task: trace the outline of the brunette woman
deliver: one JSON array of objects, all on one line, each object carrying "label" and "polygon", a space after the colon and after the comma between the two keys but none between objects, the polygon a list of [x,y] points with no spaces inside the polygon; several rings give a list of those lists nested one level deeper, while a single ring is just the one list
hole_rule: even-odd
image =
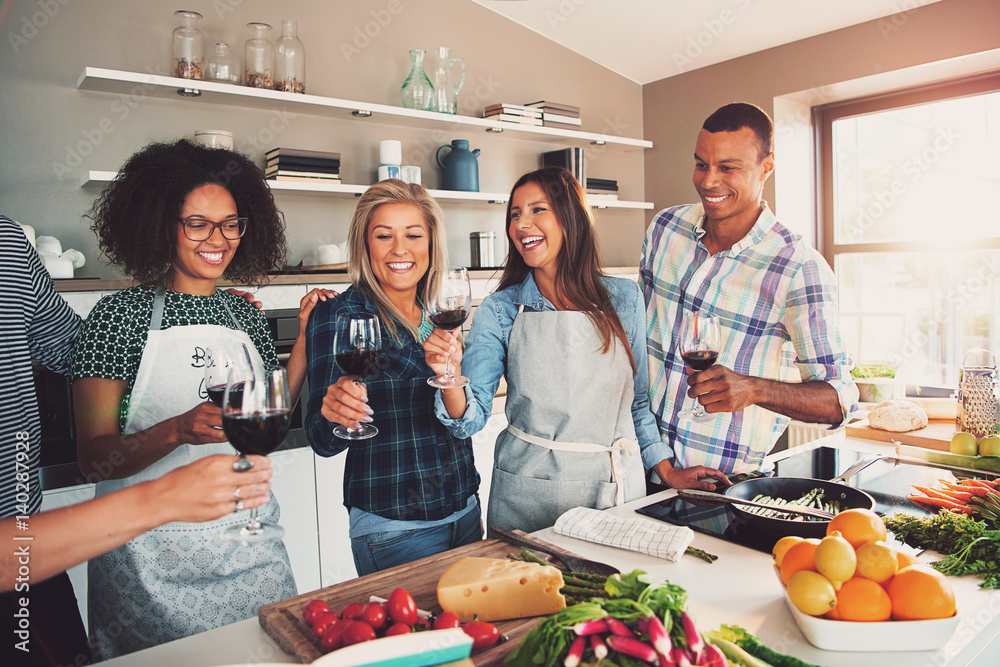
[{"label": "brunette woman", "polygon": [[[645,495],[645,468],[653,468],[669,456],[648,407],[644,303],[637,283],[629,279],[605,276],[600,269],[594,225],[581,186],[565,168],[548,167],[522,176],[513,187],[507,210],[509,256],[498,287],[476,310],[460,371],[471,380],[469,388],[443,390],[438,415],[454,436],[467,438],[485,426],[501,376],[507,377],[506,415],[510,425],[497,437],[487,525],[532,531],[553,525],[560,514],[576,505],[602,509]],[[425,344],[428,362],[435,370],[444,368],[445,356],[461,357],[460,347],[449,333],[437,329]]]},{"label": "brunette woman", "polygon": [[[343,501],[349,510],[351,544],[357,571],[363,575],[482,539],[477,477],[469,438],[452,436],[434,416],[434,390],[426,382],[433,373],[424,360],[422,344],[433,329],[421,299],[429,267],[445,267],[443,215],[437,203],[419,186],[392,179],[376,183],[360,197],[349,230],[349,276],[353,286],[332,300],[317,305],[306,332],[310,393],[305,427],[315,452],[328,457],[347,450]],[[379,369],[361,385],[343,374],[334,361],[334,324],[339,315],[376,314],[381,323],[382,350]],[[332,432],[336,425],[354,426],[373,422],[379,432],[371,439],[343,440]]]},{"label": "brunette woman", "polygon": [[[113,264],[140,284],[102,299],[89,315],[75,348],[72,368],[79,465],[84,474],[98,473],[106,479],[97,484],[97,496],[158,477],[187,463],[214,453],[234,454],[222,433],[220,409],[208,401],[203,381],[206,347],[228,343],[245,345],[258,368],[277,367],[275,348],[264,316],[244,299],[216,288],[221,277],[239,284],[262,285],[268,272],[285,258],[284,223],[259,169],[244,156],[230,151],[203,147],[182,140],[171,144],[152,144],[131,157],[89,212],[102,250]],[[287,598],[297,592],[283,542],[279,541],[244,547],[222,541],[221,529],[248,520],[237,486],[233,499],[235,514],[207,523],[175,523],[153,530],[89,562],[89,630],[95,659],[106,659],[254,616],[259,605]],[[296,396],[305,377],[304,337],[301,333],[288,365],[289,382]],[[260,509],[262,521],[277,522],[279,510],[275,499]],[[302,300],[300,328],[319,295],[313,291]]]}]

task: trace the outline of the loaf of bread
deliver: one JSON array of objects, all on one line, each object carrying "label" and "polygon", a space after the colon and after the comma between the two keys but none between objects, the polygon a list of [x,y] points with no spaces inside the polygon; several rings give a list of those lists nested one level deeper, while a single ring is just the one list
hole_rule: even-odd
[{"label": "loaf of bread", "polygon": [[869,425],[874,428],[894,432],[907,432],[926,427],[928,423],[928,417],[926,411],[912,402],[905,400],[888,400],[880,403],[870,410],[868,417]]}]

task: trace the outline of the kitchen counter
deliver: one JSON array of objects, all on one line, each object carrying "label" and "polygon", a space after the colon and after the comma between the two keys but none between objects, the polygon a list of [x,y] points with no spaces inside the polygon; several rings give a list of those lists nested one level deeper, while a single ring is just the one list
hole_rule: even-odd
[{"label": "kitchen counter", "polygon": [[[775,649],[827,667],[854,667],[885,664],[912,667],[974,666],[981,667],[1000,665],[1000,591],[985,591],[978,588],[978,577],[948,577],[954,588],[961,620],[950,642],[939,651],[878,653],[838,652],[819,650],[805,640],[787,609],[780,584],[772,571],[772,558],[767,554],[696,532],[693,545],[720,557],[712,564],[688,556],[673,564],[647,555],[598,545],[558,535],[550,528],[534,533],[542,538],[588,558],[613,564],[625,573],[638,568],[684,587],[689,592],[689,604],[701,629],[715,629],[724,624],[741,625]],[[219,665],[242,663],[296,663],[295,659],[281,650],[254,618],[103,663],[110,667],[141,666],[154,664]],[[775,460],[823,445],[865,452],[895,454],[894,446],[845,436],[841,433],[772,456]],[[673,490],[667,490],[607,511],[616,515],[636,518],[634,509],[676,494]],[[937,554],[926,553],[921,556],[923,563],[940,559]]]}]

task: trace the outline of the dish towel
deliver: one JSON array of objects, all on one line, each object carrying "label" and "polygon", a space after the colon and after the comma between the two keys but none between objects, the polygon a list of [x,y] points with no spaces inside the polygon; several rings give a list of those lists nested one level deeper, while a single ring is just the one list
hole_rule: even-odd
[{"label": "dish towel", "polygon": [[685,526],[673,526],[647,519],[615,517],[603,511],[582,507],[576,507],[562,514],[557,520],[554,527],[556,533],[583,540],[647,554],[675,562],[679,560],[693,540],[694,536],[693,530]]}]

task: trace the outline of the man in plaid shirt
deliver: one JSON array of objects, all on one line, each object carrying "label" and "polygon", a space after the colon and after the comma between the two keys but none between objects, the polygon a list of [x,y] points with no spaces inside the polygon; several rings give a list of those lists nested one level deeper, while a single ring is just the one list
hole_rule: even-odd
[{"label": "man in plaid shirt", "polygon": [[[651,406],[665,440],[673,447],[672,468],[663,480],[672,487],[708,489],[728,485],[727,474],[756,471],[791,419],[840,426],[857,408],[858,393],[849,372],[852,365],[837,324],[836,288],[833,272],[820,254],[778,221],[762,197],[764,184],[774,170],[773,126],[767,114],[752,104],[734,103],[721,108],[707,119],[697,138],[693,181],[701,202],[664,209],[653,219],[644,241],[639,274],[646,302]],[[717,314],[723,334],[717,363],[703,372],[687,369],[678,349],[680,324],[685,310]],[[678,419],[678,411],[697,400],[713,418],[703,422]]]}]

